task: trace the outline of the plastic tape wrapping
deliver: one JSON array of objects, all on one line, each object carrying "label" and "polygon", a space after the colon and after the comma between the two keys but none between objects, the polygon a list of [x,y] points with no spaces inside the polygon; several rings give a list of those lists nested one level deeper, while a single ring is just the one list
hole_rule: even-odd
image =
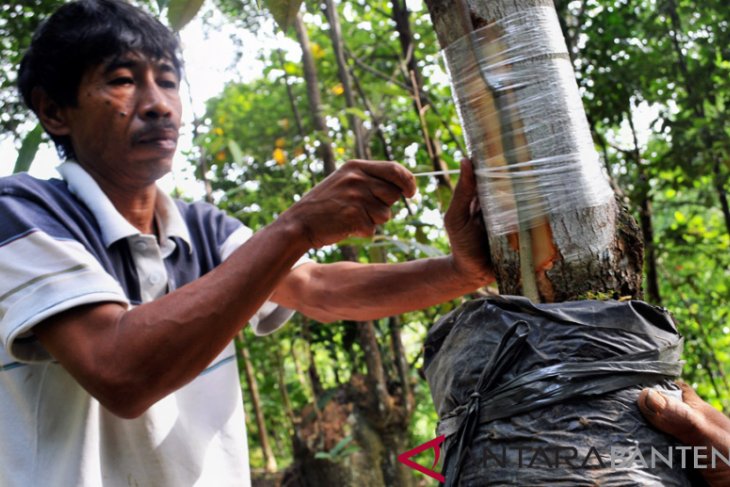
[{"label": "plastic tape wrapping", "polygon": [[446,435],[444,468],[445,486],[518,485],[620,485],[689,486],[681,469],[643,471],[608,468],[602,472],[588,467],[562,469],[557,461],[548,469],[518,468],[504,460],[500,466],[486,460],[485,451],[530,449],[569,445],[585,453],[590,447],[605,451],[615,444],[668,445],[674,441],[648,425],[637,410],[636,399],[643,387],[658,387],[663,393],[682,397],[671,381],[681,373],[682,339],[671,316],[666,310],[638,301],[582,301],[542,304],[534,304],[524,297],[501,296],[466,303],[443,318],[430,329],[424,345],[424,371],[440,418],[437,435]]},{"label": "plastic tape wrapping", "polygon": [[613,193],[604,175],[596,152],[556,13],[552,7],[534,7],[509,16],[459,39],[443,51],[451,81],[455,100],[465,133],[468,151],[475,164],[481,204],[489,231],[498,236],[542,225],[546,216],[607,204]]}]

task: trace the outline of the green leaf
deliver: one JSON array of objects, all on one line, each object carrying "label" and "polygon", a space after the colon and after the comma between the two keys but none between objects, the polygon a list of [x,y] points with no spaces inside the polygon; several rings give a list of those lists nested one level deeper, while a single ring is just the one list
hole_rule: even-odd
[{"label": "green leaf", "polygon": [[286,32],[287,30],[293,23],[302,3],[302,0],[264,0],[264,4],[266,7],[272,14],[277,24],[282,31]]},{"label": "green leaf", "polygon": [[366,121],[370,119],[370,118],[367,113],[363,110],[356,107],[345,108],[345,113],[352,115],[364,121]]},{"label": "green leaf", "polygon": [[168,17],[168,21],[172,30],[179,31],[192,20],[201,8],[205,0],[169,0]]},{"label": "green leaf", "polygon": [[337,456],[339,452],[345,448],[353,439],[353,436],[350,434],[341,439],[330,451],[329,454],[332,456]]},{"label": "green leaf", "polygon": [[333,458],[332,457],[329,453],[320,451],[315,453],[315,459],[323,459],[330,460]]},{"label": "green leaf", "polygon": [[32,162],[34,159],[42,139],[43,129],[39,123],[35,128],[28,133],[24,139],[14,167],[13,173],[28,171]]},{"label": "green leaf", "polygon": [[243,163],[245,157],[243,151],[235,140],[229,140],[228,147],[230,151],[234,161],[239,165]]},{"label": "green leaf", "polygon": [[169,4],[170,0],[157,0],[157,2],[158,8],[160,12]]}]

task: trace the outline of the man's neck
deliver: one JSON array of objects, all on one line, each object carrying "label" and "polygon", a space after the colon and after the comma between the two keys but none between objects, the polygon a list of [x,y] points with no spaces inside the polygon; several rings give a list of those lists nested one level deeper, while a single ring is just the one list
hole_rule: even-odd
[{"label": "man's neck", "polygon": [[154,216],[157,194],[157,186],[153,183],[136,185],[126,184],[112,178],[107,178],[94,172],[88,171],[120,214],[133,226],[143,234],[151,234],[156,235],[155,220]]},{"label": "man's neck", "polygon": [[154,213],[157,193],[157,189],[155,185],[133,192],[113,187],[108,188],[101,184],[101,188],[108,197],[119,213],[131,224],[143,234],[151,234],[156,235]]}]

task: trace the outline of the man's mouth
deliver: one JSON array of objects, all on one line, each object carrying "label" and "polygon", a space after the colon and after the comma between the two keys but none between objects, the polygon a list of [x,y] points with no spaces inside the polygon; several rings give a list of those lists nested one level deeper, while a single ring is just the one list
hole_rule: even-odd
[{"label": "man's mouth", "polygon": [[133,142],[136,144],[159,148],[165,150],[173,150],[177,147],[178,134],[177,130],[171,129],[155,129],[140,132],[133,137]]}]

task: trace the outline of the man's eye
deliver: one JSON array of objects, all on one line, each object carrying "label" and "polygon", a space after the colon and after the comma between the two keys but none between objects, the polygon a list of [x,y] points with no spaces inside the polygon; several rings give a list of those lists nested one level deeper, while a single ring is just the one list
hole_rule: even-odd
[{"label": "man's eye", "polygon": [[171,80],[161,80],[159,81],[158,82],[159,86],[163,87],[164,88],[176,89],[178,86],[177,81]]},{"label": "man's eye", "polygon": [[119,77],[112,79],[110,82],[111,85],[119,86],[124,85],[131,84],[135,83],[131,77]]}]

